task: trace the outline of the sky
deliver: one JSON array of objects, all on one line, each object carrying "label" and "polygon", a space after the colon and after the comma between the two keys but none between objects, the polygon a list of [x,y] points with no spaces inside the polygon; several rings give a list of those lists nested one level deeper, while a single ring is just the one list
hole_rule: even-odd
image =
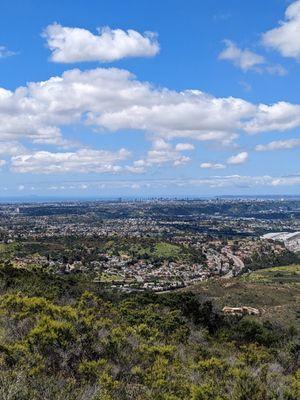
[{"label": "sky", "polygon": [[144,196],[176,196],[300,194],[300,77],[300,1],[274,0],[151,0],[44,0],[1,0],[0,5],[0,198],[15,196],[77,197]]}]

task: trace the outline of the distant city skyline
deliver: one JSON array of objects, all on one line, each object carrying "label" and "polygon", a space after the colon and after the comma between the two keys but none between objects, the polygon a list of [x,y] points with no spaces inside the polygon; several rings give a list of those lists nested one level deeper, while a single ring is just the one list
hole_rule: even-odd
[{"label": "distant city skyline", "polygon": [[300,1],[272,0],[221,1],[145,0],[112,1],[80,0],[54,0],[50,2],[11,0],[0,3],[0,198],[82,198],[218,196],[227,195],[300,195],[300,169],[299,165],[300,137],[300,40]]}]

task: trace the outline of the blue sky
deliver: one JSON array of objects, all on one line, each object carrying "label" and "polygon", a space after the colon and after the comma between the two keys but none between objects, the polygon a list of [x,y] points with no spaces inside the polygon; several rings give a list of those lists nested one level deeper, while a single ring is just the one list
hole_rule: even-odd
[{"label": "blue sky", "polygon": [[17,195],[70,196],[125,196],[252,194],[300,194],[299,152],[300,148],[300,79],[300,1],[272,0],[201,0],[152,0],[102,1],[96,0],[4,1],[0,6],[0,197]]}]

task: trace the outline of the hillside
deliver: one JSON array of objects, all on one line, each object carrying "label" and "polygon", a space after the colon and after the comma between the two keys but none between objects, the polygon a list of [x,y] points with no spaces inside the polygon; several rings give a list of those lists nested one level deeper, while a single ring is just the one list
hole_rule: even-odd
[{"label": "hillside", "polygon": [[268,284],[248,282],[240,278],[235,280],[203,284],[188,291],[160,294],[148,293],[129,295],[105,291],[81,275],[60,277],[46,274],[40,270],[17,269],[7,264],[0,267],[0,398],[4,400],[54,400],[111,400],[115,399],[164,400],[272,400],[276,399],[295,400],[299,398],[299,347],[297,330],[294,326],[276,321],[274,313],[265,314],[263,318],[224,316],[219,308],[223,304],[251,304],[260,306],[275,299],[271,294],[275,287],[287,304],[295,306],[299,288],[294,287],[293,291],[276,283]]},{"label": "hillside", "polygon": [[190,287],[185,289],[185,291],[195,293],[199,295],[204,296],[211,300],[220,307],[245,305],[255,307],[260,309],[262,313],[260,320],[270,320],[285,325],[288,323],[293,324],[300,328],[300,265],[291,265],[289,266],[268,268],[255,271],[236,278],[227,280],[223,279],[210,280]]}]

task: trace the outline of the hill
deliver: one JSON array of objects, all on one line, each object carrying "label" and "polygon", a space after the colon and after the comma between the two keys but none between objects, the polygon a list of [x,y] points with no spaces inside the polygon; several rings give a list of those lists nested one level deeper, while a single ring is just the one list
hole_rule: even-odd
[{"label": "hill", "polygon": [[0,398],[4,400],[111,400],[115,399],[162,400],[295,400],[299,398],[299,350],[298,333],[295,326],[274,321],[274,313],[265,314],[263,318],[223,315],[220,308],[225,303],[265,304],[262,291],[271,290],[264,293],[271,308],[271,292],[277,287],[281,297],[291,304],[296,301],[298,287],[294,295],[285,285],[247,282],[244,278],[229,281],[208,282],[189,291],[160,294],[148,293],[127,295],[101,289],[96,283],[92,283],[82,275],[58,276],[47,274],[40,270],[17,269],[8,264],[0,266]]},{"label": "hill", "polygon": [[252,306],[260,309],[262,313],[260,320],[268,320],[285,325],[288,323],[293,324],[300,328],[300,265],[289,265],[291,266],[277,267],[257,270],[239,277],[227,280],[221,279],[209,280],[185,289],[186,292],[190,292],[205,296],[216,304],[221,308],[225,306],[236,307],[242,305]]}]

